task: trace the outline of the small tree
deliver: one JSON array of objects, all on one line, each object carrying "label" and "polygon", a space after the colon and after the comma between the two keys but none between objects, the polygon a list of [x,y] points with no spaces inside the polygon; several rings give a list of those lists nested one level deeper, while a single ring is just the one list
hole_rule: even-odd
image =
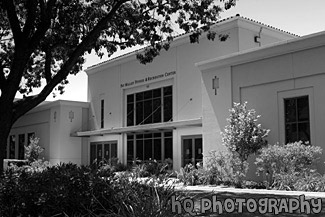
[{"label": "small tree", "polygon": [[261,126],[261,124],[257,124],[258,119],[261,115],[256,115],[255,109],[248,110],[246,107],[247,102],[242,104],[238,103],[234,103],[234,107],[230,111],[230,116],[227,120],[229,124],[225,128],[224,132],[222,134],[222,141],[229,151],[235,154],[238,154],[238,156],[242,162],[245,162],[251,154],[255,153],[263,147],[267,145],[265,138],[268,134],[270,130],[264,129]]}]

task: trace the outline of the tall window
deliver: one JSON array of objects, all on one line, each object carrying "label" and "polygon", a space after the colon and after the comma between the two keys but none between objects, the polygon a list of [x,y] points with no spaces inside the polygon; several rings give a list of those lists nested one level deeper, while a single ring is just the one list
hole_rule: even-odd
[{"label": "tall window", "polygon": [[154,159],[158,161],[164,160],[170,158],[168,159],[173,159],[172,135],[171,131],[166,132],[149,133],[141,134],[131,134],[127,136],[127,158],[128,164],[132,164],[133,160],[145,160]]},{"label": "tall window", "polygon": [[101,113],[100,118],[101,128],[104,128],[104,101],[102,98],[101,103]]},{"label": "tall window", "polygon": [[310,142],[310,122],[309,105],[309,101],[308,96],[303,96],[299,97],[284,99],[285,115],[285,142],[288,143],[297,141]]},{"label": "tall window", "polygon": [[146,91],[133,94],[127,95],[127,126],[132,126],[137,125],[157,123],[163,122],[167,122],[172,120],[172,107],[173,109],[172,100],[172,86],[164,87]]}]

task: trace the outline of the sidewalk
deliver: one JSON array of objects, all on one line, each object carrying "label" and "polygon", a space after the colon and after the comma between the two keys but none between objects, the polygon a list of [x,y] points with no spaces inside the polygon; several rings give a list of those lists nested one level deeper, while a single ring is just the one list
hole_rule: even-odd
[{"label": "sidewalk", "polygon": [[306,198],[320,198],[325,199],[325,192],[315,192],[293,191],[283,191],[277,190],[255,189],[242,189],[230,187],[216,186],[177,186],[176,189],[184,191],[183,190],[192,192],[205,193],[225,193],[246,194],[252,194],[263,195],[267,195],[290,196],[294,197],[296,196],[305,195]]}]

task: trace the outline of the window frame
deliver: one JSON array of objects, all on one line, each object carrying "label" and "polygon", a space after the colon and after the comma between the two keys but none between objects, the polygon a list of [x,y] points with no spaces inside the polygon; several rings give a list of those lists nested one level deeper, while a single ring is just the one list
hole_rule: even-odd
[{"label": "window frame", "polygon": [[[125,120],[125,126],[129,127],[134,126],[151,124],[168,122],[173,120],[173,111],[174,107],[173,103],[174,93],[173,85],[171,84],[152,88],[135,92],[125,94],[125,104],[126,110],[124,114]],[[151,101],[152,107],[152,112],[151,110],[150,116],[145,117],[145,101]],[[142,120],[137,120],[137,116],[141,114],[137,113],[137,105],[142,103],[142,108]],[[144,99],[138,99],[141,93],[144,96],[147,91],[152,91],[152,97],[147,99],[143,98]],[[170,110],[171,111],[165,112],[165,100],[171,98],[168,103],[171,103]],[[155,116],[153,112],[157,110],[160,110],[160,117],[158,122],[155,122]],[[160,106],[154,109],[154,102],[159,99],[160,101]],[[155,98],[154,94],[154,90],[160,90],[160,96]],[[172,94],[165,95],[165,89],[170,88]],[[169,113],[170,118],[166,119],[165,115],[169,115],[167,114]],[[146,121],[148,117],[152,119],[152,121]],[[128,102],[128,98],[132,99],[132,102]],[[128,115],[133,115],[132,120]],[[130,121],[131,124],[129,124],[129,119]]]},{"label": "window frame", "polygon": [[[89,147],[89,165],[91,165],[93,164],[92,159],[92,149],[93,145],[95,148],[95,152],[96,158],[93,160],[97,159],[97,165],[100,161],[104,160],[106,160],[108,159],[105,159],[105,145],[108,145],[109,149],[109,156],[108,161],[109,160],[113,158],[118,158],[118,141],[116,140],[111,140],[109,141],[102,141],[90,142]],[[101,156],[102,158],[99,162],[97,158],[98,154],[98,146],[101,146]],[[116,145],[116,156],[114,157],[112,157],[112,145]]]},{"label": "window frame", "polygon": [[[174,153],[173,146],[173,131],[162,131],[160,132],[155,132],[141,133],[127,134],[127,138],[126,157],[127,164],[132,164],[135,160],[139,160],[143,161],[145,157],[145,141],[149,141],[150,140],[154,142],[151,144],[152,148],[152,153],[150,154],[153,156],[149,159],[156,160],[159,162],[163,161],[169,158],[169,159],[173,160],[173,151]],[[161,148],[160,152],[161,156],[160,155],[160,160],[155,159],[154,154],[155,156],[155,149],[154,145],[156,140],[160,139],[160,148]],[[143,159],[138,159],[137,156],[138,145],[137,141],[142,141],[142,145],[143,149],[142,151]],[[171,158],[169,157],[166,158],[166,141],[171,139]],[[133,155],[131,161],[128,157],[129,155],[128,148],[128,144],[131,140],[132,144],[132,149]],[[155,137],[154,134],[156,134],[159,133],[160,135],[159,137]],[[148,135],[151,134],[153,135],[150,137],[145,135]],[[167,135],[165,134],[170,134],[171,135]]]},{"label": "window frame", "polygon": [[285,99],[296,98],[306,96],[308,96],[309,106],[309,114],[310,140],[310,144],[315,144],[315,117],[314,112],[315,114],[314,107],[314,94],[313,87],[307,87],[309,88],[304,88],[285,91],[279,91],[278,94],[278,111],[279,117],[278,115],[279,124],[278,129],[279,141],[282,145],[286,143],[286,139],[285,124],[286,126],[285,117]]}]

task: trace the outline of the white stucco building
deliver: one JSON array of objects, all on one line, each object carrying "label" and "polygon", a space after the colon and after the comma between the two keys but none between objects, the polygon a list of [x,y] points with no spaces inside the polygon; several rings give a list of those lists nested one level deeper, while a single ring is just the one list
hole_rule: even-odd
[{"label": "white stucco building", "polygon": [[310,140],[312,144],[322,146],[323,136],[322,131],[325,127],[323,108],[325,69],[323,58],[325,54],[325,33],[318,34],[300,38],[294,35],[240,16],[236,16],[219,22],[213,27],[218,34],[228,34],[228,39],[223,42],[217,40],[209,42],[203,34],[199,44],[191,44],[187,35],[182,35],[175,38],[169,50],[162,52],[151,64],[143,65],[136,59],[136,51],[87,68],[88,80],[88,103],[61,101],[46,103],[34,109],[18,121],[12,129],[9,139],[7,151],[8,158],[19,158],[21,144],[26,143],[29,132],[40,138],[46,150],[44,156],[53,163],[70,161],[80,164],[88,164],[97,159],[117,157],[123,163],[130,163],[136,159],[142,160],[153,159],[161,160],[172,159],[175,171],[189,162],[197,163],[212,150],[222,149],[220,134],[224,126],[233,102],[248,101],[248,105],[262,115],[261,122],[264,127],[271,129],[268,139],[270,143],[291,141],[300,139]]}]

